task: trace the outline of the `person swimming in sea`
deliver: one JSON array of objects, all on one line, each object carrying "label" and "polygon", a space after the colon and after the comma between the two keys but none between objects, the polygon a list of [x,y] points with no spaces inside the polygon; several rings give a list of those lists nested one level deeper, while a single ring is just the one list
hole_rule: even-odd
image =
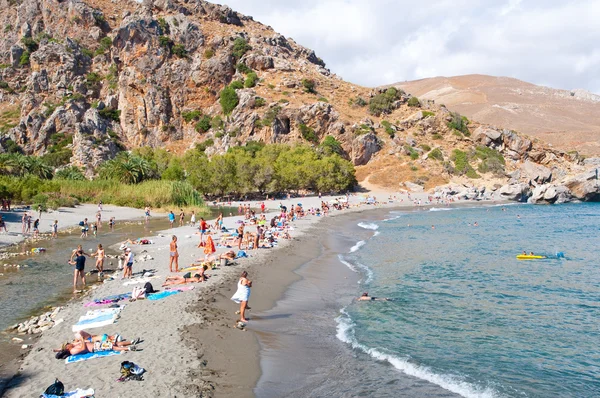
[{"label": "person swimming in sea", "polygon": [[391,299],[389,298],[383,298],[373,297],[368,295],[368,292],[365,292],[356,300],[361,301],[391,301]]}]

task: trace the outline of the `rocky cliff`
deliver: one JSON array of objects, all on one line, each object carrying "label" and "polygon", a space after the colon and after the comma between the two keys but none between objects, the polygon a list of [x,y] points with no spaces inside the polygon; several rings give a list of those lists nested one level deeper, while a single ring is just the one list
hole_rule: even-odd
[{"label": "rocky cliff", "polygon": [[42,156],[55,166],[78,165],[91,177],[102,162],[115,156],[119,151],[142,146],[164,147],[178,154],[203,142],[208,155],[225,152],[229,147],[257,140],[267,143],[305,142],[315,146],[328,139],[341,145],[340,154],[355,163],[359,179],[390,188],[429,189],[440,185],[457,194],[479,197],[494,190],[508,198],[549,202],[598,199],[598,191],[587,181],[596,160],[584,160],[508,130],[494,128],[470,121],[432,102],[418,99],[395,88],[369,89],[346,82],[331,73],[316,54],[250,18],[225,7],[198,0],[113,1],[105,0],[0,0],[0,27],[4,33],[0,41],[0,127],[2,150],[18,147],[26,153]]}]

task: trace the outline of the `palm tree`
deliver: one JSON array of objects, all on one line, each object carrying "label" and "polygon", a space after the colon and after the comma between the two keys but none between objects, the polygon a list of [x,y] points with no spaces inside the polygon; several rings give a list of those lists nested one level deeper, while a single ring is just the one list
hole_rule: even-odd
[{"label": "palm tree", "polygon": [[52,167],[48,165],[43,161],[39,158],[30,156],[25,158],[25,168],[26,172],[33,175],[43,179],[51,179],[53,175],[53,171]]}]

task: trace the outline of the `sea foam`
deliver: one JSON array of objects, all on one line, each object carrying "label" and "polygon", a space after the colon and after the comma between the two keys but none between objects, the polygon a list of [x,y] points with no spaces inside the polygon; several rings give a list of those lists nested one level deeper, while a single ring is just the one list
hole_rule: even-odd
[{"label": "sea foam", "polygon": [[374,231],[378,229],[380,227],[376,224],[372,223],[365,223],[361,222],[357,224],[359,225],[358,226],[364,229],[372,230]]},{"label": "sea foam", "polygon": [[381,351],[377,349],[367,347],[357,341],[354,330],[355,324],[344,308],[340,310],[341,315],[336,318],[337,325],[336,332],[336,336],[339,340],[352,346],[352,348],[363,352],[380,361],[386,361],[397,369],[408,375],[427,381],[466,398],[501,398],[502,396],[495,391],[489,388],[479,388],[468,382],[461,380],[461,376],[437,374],[427,367],[414,364],[405,359]]}]

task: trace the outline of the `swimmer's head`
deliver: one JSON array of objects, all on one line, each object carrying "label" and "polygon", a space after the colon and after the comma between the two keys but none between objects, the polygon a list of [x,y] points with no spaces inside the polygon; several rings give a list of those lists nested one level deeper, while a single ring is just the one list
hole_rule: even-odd
[{"label": "swimmer's head", "polygon": [[362,297],[368,297],[368,292],[364,292],[362,295]]}]

